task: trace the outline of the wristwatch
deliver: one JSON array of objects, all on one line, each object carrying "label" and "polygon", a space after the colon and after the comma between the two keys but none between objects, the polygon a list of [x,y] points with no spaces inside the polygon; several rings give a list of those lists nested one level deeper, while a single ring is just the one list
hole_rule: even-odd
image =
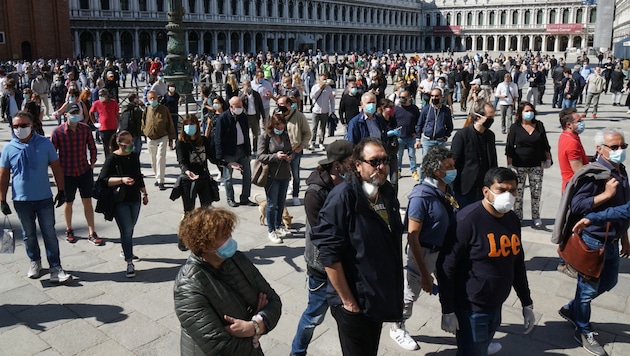
[{"label": "wristwatch", "polygon": [[255,331],[255,336],[258,335],[260,335],[261,332],[260,327],[257,321],[253,319],[250,321],[253,323]]}]

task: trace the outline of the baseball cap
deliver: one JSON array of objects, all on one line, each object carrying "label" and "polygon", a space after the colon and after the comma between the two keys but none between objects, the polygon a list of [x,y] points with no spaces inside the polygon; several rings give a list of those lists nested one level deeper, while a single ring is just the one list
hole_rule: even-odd
[{"label": "baseball cap", "polygon": [[353,145],[350,141],[344,140],[337,140],[328,146],[326,149],[327,158],[319,161],[318,164],[321,165],[327,165],[332,163],[336,161],[341,161],[346,158],[352,155]]},{"label": "baseball cap", "polygon": [[472,85],[481,85],[481,83],[480,78],[479,80],[478,78],[473,80],[469,83]]},{"label": "baseball cap", "polygon": [[79,112],[80,110],[79,106],[77,104],[73,103],[68,105],[66,112],[71,113],[75,112]]}]

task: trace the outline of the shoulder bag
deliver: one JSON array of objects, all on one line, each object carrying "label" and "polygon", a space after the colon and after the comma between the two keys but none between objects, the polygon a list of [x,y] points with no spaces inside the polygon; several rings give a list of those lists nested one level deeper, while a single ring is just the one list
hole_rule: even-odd
[{"label": "shoulder bag", "polygon": [[564,244],[559,246],[558,251],[559,254],[564,260],[568,264],[581,274],[585,279],[592,280],[596,280],[600,277],[603,267],[605,256],[605,251],[610,225],[609,221],[606,226],[606,232],[604,246],[598,249],[592,250],[586,245],[580,235],[573,233]]}]

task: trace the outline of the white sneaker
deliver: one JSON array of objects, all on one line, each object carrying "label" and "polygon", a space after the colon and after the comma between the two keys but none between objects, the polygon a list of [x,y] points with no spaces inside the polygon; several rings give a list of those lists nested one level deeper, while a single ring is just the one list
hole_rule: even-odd
[{"label": "white sneaker", "polygon": [[488,355],[492,355],[497,353],[502,349],[502,345],[500,343],[496,342],[491,342],[488,346],[487,353]]},{"label": "white sneaker", "polygon": [[299,198],[297,197],[293,197],[293,206],[299,206],[301,203]]},{"label": "white sneaker", "polygon": [[51,274],[50,281],[53,283],[64,283],[67,281],[72,280],[72,276],[64,271],[61,267],[56,267],[58,268],[51,268]]},{"label": "white sneaker", "polygon": [[320,151],[321,150],[325,150],[325,147],[323,143],[320,143],[319,146]]},{"label": "white sneaker", "polygon": [[397,325],[393,325],[390,329],[390,337],[401,347],[406,350],[412,351],[420,348],[416,341],[414,340],[404,328],[399,328],[395,326]]},{"label": "white sneaker", "polygon": [[630,114],[630,110],[629,110],[625,113]]},{"label": "white sneaker", "polygon": [[278,237],[276,231],[273,231],[268,233],[268,237],[271,242],[276,244],[280,244],[284,242],[283,241],[282,238]]},{"label": "white sneaker", "polygon": [[[314,144],[311,143],[308,147],[308,150],[314,151],[315,149]],[[630,113],[630,110],[629,111]]]},{"label": "white sneaker", "polygon": [[292,237],[292,233],[283,226],[281,226],[277,228],[275,232],[281,238],[288,237]]},{"label": "white sneaker", "polygon": [[31,265],[27,274],[28,278],[35,279],[36,279],[40,277],[41,269],[42,269],[41,264],[41,260],[37,261],[31,261]]}]

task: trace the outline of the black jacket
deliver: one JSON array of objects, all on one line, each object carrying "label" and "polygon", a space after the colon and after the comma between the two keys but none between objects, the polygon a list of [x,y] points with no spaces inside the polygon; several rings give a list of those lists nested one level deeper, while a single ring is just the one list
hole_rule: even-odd
[{"label": "black jacket", "polygon": [[[254,103],[256,110],[257,119],[262,119],[264,123],[266,119],[264,116],[264,109],[261,96],[257,91],[251,91],[254,98]],[[242,102],[245,114],[247,113],[247,109],[249,104],[249,100],[248,96],[244,91],[240,91],[238,95]]]},{"label": "black jacket", "polygon": [[228,110],[219,115],[216,122],[215,138],[216,158],[219,159],[223,159],[227,156],[231,156],[236,154],[237,146],[237,135],[236,122],[240,123],[244,138],[245,152],[249,154],[251,151],[251,147],[249,133],[249,129],[246,115],[242,113],[235,118],[230,110]]},{"label": "black jacket", "polygon": [[[400,206],[391,183],[386,181],[379,189],[380,196],[384,198],[385,209],[389,218],[388,225],[371,206],[361,187],[361,181],[353,175],[349,180],[336,186],[330,193],[319,214],[318,224],[313,228],[312,241],[320,249],[320,260],[325,267],[338,262],[342,264],[348,285],[358,304],[362,314],[376,321],[396,321],[401,319],[403,306],[402,239],[403,227],[399,211]],[[342,301],[333,286],[329,283],[327,299],[330,306],[342,305]]]},{"label": "black jacket", "polygon": [[359,114],[360,101],[360,97],[358,94],[353,96],[348,94],[344,92],[340,100],[339,109],[339,118],[342,124],[346,124],[353,118]]},{"label": "black jacket", "polygon": [[310,275],[321,280],[326,280],[327,276],[324,267],[321,262],[319,256],[319,251],[311,241],[312,227],[317,225],[319,212],[324,204],[329,193],[335,186],[330,175],[327,171],[321,171],[317,170],[312,172],[306,180],[307,186],[304,199],[304,206],[306,214],[305,243],[305,250],[304,254],[307,265],[307,270]]},{"label": "black jacket", "polygon": [[467,194],[474,188],[482,188],[474,183],[483,182],[483,177],[487,171],[480,171],[483,159],[489,168],[497,167],[497,157],[495,139],[495,134],[490,130],[486,129],[484,133],[487,139],[487,149],[484,153],[481,146],[478,132],[474,129],[474,124],[459,130],[455,135],[452,141],[451,148],[455,162],[455,166],[458,172],[457,177],[453,183],[453,188],[456,193],[463,194]]},{"label": "black jacket", "polygon": [[[5,95],[3,95],[0,102],[1,113],[1,117],[9,122],[11,122],[12,118],[10,116],[9,109],[10,103],[9,101],[10,97]],[[19,112],[21,109],[23,98],[22,93],[18,91],[14,90],[14,94],[13,96],[15,99],[17,106]],[[0,90],[2,90],[1,87]]]}]

